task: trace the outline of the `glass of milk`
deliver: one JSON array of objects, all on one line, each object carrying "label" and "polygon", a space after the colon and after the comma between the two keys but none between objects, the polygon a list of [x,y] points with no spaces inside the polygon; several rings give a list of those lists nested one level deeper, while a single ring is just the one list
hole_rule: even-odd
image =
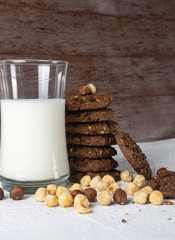
[{"label": "glass of milk", "polygon": [[19,185],[23,187],[26,193],[33,193],[39,187],[53,183],[57,185],[63,185],[69,177],[69,168],[66,144],[65,125],[65,86],[68,63],[63,61],[41,60],[6,60],[0,62],[0,82],[1,114],[1,138],[0,161],[0,169],[1,181],[4,189],[8,190],[15,185]]}]

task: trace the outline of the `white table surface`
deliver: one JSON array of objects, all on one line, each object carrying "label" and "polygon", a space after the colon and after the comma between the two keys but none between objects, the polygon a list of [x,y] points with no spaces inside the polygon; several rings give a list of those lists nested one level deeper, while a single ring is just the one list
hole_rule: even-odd
[{"label": "white table surface", "polygon": [[[65,208],[60,207],[50,208],[41,203],[35,201],[33,195],[26,195],[21,201],[15,201],[9,198],[8,192],[5,192],[5,199],[0,202],[0,240],[12,239],[15,240],[20,239],[31,240],[39,239],[43,240],[50,239],[55,240],[61,239],[65,240],[70,239],[90,239],[88,240],[97,239],[110,240],[114,239],[119,240],[130,239],[139,240],[143,239],[174,240],[175,238],[175,205],[165,205],[165,203],[159,206],[154,206],[150,204],[143,205],[133,204],[132,201],[132,197],[128,197],[128,204],[121,206],[122,205],[113,204],[109,206],[100,206],[97,202],[90,205],[92,210],[90,214],[82,215],[78,214],[73,207]],[[153,171],[154,175],[161,166],[175,171],[175,139],[170,139],[156,142],[144,143],[139,144],[143,151],[145,153]],[[124,170],[128,169],[135,173],[116,146],[119,155],[115,157],[119,163],[119,169]],[[126,184],[121,181],[119,183],[124,190]],[[122,223],[122,219],[126,219],[127,223]],[[170,201],[175,203],[175,199]]]}]

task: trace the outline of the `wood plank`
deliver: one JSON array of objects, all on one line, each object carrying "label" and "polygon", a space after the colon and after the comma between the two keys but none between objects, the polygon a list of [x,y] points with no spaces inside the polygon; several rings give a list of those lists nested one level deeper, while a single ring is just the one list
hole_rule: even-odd
[{"label": "wood plank", "polygon": [[65,12],[84,13],[88,13],[92,15],[94,14],[116,16],[134,16],[132,17],[139,16],[151,16],[155,15],[164,17],[165,16],[171,17],[170,16],[175,14],[175,2],[171,0],[132,0],[128,1],[124,0],[123,1],[119,0],[79,0],[65,0],[67,1],[61,0],[21,0],[0,0],[0,5],[7,5],[13,8],[16,6],[18,8],[36,8],[40,11],[47,9],[53,12]]},{"label": "wood plank", "polygon": [[[0,27],[1,31],[0,46],[2,53],[6,53],[19,54],[19,48],[21,53],[25,52],[33,54],[39,50],[40,55],[45,54],[46,48],[50,55],[54,55],[56,51],[60,54],[68,55],[97,56],[113,56],[117,57],[124,56],[153,56],[157,57],[158,55],[169,56],[174,56],[175,28],[175,19],[168,20],[168,19],[156,17],[141,17],[129,18],[131,17],[118,18],[111,16],[104,16],[99,19],[96,15],[90,16],[87,14],[57,13],[53,13],[47,9],[39,16],[37,7],[33,9],[21,8],[12,9],[8,6],[1,5],[0,8]],[[8,16],[9,12],[11,13],[10,18]]]},{"label": "wood plank", "polygon": [[119,124],[119,130],[121,130],[129,133],[138,141],[146,141],[155,140],[163,138],[173,138],[175,135],[175,95],[170,96],[162,96],[132,97],[124,98],[120,97],[117,101],[114,108],[115,110],[115,114],[114,118]]}]

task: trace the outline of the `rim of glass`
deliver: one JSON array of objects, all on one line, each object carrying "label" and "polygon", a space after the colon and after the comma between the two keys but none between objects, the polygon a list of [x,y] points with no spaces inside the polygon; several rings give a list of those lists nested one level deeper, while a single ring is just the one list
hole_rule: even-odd
[{"label": "rim of glass", "polygon": [[7,64],[22,64],[20,65],[25,64],[23,65],[28,64],[28,65],[39,64],[51,64],[49,65],[53,64],[55,65],[56,64],[61,64],[68,65],[69,62],[61,60],[52,60],[46,59],[48,60],[43,59],[45,60],[41,59],[8,59],[6,60],[0,60],[0,64],[6,63]]}]

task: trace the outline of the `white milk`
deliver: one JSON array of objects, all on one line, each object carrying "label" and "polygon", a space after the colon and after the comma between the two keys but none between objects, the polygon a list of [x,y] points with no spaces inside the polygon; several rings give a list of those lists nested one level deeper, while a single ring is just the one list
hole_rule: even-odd
[{"label": "white milk", "polygon": [[38,181],[54,179],[58,178],[68,173],[69,169],[66,145],[65,128],[65,100],[61,99],[32,99],[30,100],[1,100],[1,175],[4,177],[15,180],[24,181]]}]

